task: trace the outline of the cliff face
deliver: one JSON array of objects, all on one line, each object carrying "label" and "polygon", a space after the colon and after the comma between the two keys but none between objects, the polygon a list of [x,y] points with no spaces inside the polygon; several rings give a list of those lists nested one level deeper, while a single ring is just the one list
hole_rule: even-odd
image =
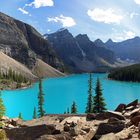
[{"label": "cliff face", "polygon": [[130,61],[131,63],[131,61],[136,63],[140,62],[140,37],[137,37],[130,39],[120,42],[114,42],[110,39],[104,44],[106,48],[108,48],[112,50],[116,55],[119,58],[123,60]]},{"label": "cliff face", "polygon": [[90,41],[87,35],[78,35],[77,37],[73,37],[71,33],[66,29],[64,29],[48,35],[45,37],[51,42],[59,57],[70,70],[70,71],[75,72],[91,72],[98,71],[102,72],[106,71],[111,68],[115,61],[116,61],[115,56],[113,52],[103,47],[99,47],[94,44],[94,42]]},{"label": "cliff face", "polygon": [[36,62],[36,58],[38,57],[50,65],[62,71],[63,71],[63,64],[57,57],[55,52],[50,45],[47,40],[46,40],[42,37],[40,33],[39,33],[31,26],[20,21],[14,19],[2,13],[0,13],[0,50],[2,51],[11,57],[25,65],[29,68],[32,69],[34,66]]}]

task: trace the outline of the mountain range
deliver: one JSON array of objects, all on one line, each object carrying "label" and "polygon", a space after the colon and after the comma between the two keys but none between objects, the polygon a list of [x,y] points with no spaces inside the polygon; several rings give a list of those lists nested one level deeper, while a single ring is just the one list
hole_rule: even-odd
[{"label": "mountain range", "polygon": [[61,29],[53,33],[42,36],[36,29],[29,25],[25,23],[2,13],[0,13],[0,57],[3,57],[3,59],[0,59],[0,69],[5,72],[11,67],[14,70],[32,79],[36,79],[38,77],[45,77],[64,76],[67,72],[71,73],[92,72],[105,72],[113,68],[128,65],[128,63],[123,62],[127,61],[135,63],[140,62],[140,48],[139,46],[140,42],[140,38],[138,37],[120,42],[114,42],[110,39],[105,43],[99,39],[92,42],[86,34],[80,34],[74,37],[69,31],[68,29]]},{"label": "mountain range", "polygon": [[116,60],[115,55],[112,51],[104,47],[96,46],[94,42],[92,42],[86,34],[80,34],[75,37],[66,29],[61,29],[54,33],[44,35],[45,38],[48,39],[51,44],[55,50],[59,57],[64,63],[68,70],[69,70],[72,72],[77,72],[75,73],[84,72],[91,72],[96,71],[101,72],[106,71],[114,66]]},{"label": "mountain range", "polygon": [[113,42],[110,38],[105,44],[105,46],[109,49],[113,51],[116,55],[117,57],[123,60],[125,60],[132,61],[136,63],[140,62],[140,37],[136,37],[131,39],[130,39],[120,42]]},{"label": "mountain range", "polygon": [[83,72],[105,72],[113,68],[127,66],[125,65],[129,65],[140,62],[140,37],[136,37],[131,39],[125,40],[121,42],[114,42],[110,39],[106,42],[105,43],[100,39],[94,40],[96,41],[91,41],[87,35],[85,34],[80,34],[75,37],[66,29],[63,28],[53,33],[49,34],[45,34],[44,37],[45,38],[49,41],[54,49],[58,55],[59,59],[61,59],[64,63],[67,68],[72,72],[78,72],[76,73]]}]

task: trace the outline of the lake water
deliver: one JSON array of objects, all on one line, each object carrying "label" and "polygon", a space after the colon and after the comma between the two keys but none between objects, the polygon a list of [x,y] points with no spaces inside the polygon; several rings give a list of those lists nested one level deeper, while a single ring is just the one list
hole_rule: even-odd
[{"label": "lake water", "polygon": [[[87,100],[88,81],[89,75],[87,74],[80,74],[76,75],[71,75],[66,77],[58,78],[54,78],[44,79],[43,82],[43,91],[45,95],[45,104],[44,106],[47,113],[65,113],[63,112],[67,110],[67,108],[71,106],[72,102],[75,101],[77,105],[78,111],[78,113],[84,113]],[[107,105],[107,109],[112,110],[114,110],[118,104],[123,103],[128,103],[136,99],[140,99],[140,84],[138,83],[125,82],[121,82],[110,80],[107,79],[107,75],[105,74],[93,74],[93,86],[95,89],[95,83],[98,76],[100,78],[103,91],[103,95],[105,99],[105,101]],[[34,107],[38,108],[37,107],[38,83],[36,83],[31,87],[26,89],[18,90],[6,91],[2,91],[2,96],[6,109],[6,115],[10,117],[10,118],[17,117],[19,113],[20,112],[21,112],[24,119],[27,120],[32,119]],[[93,90],[93,94],[94,96],[94,92]]]}]

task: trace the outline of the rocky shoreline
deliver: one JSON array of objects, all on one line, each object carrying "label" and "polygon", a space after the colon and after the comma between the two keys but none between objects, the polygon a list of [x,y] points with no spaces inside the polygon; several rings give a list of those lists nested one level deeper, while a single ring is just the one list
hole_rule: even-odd
[{"label": "rocky shoreline", "polygon": [[59,115],[51,114],[38,119],[34,119],[30,121],[23,121],[17,118],[13,119],[8,119],[10,118],[4,117],[2,118],[1,125],[0,138],[3,137],[3,139],[2,140],[6,139],[6,138],[10,140],[139,140],[138,136],[139,134],[140,124],[139,126],[140,118],[140,105],[136,99],[135,101],[134,101],[127,105],[125,104],[121,104],[117,107],[115,111],[108,111],[104,113],[96,114],[76,114],[78,115],[72,114],[63,114]]},{"label": "rocky shoreline", "polygon": [[11,81],[7,83],[6,81],[6,85],[4,81],[3,84],[1,81],[0,84],[0,89],[3,90],[13,90],[24,89],[29,88],[34,84],[32,83],[27,82],[29,83],[21,83],[18,87],[18,83],[16,82]]}]

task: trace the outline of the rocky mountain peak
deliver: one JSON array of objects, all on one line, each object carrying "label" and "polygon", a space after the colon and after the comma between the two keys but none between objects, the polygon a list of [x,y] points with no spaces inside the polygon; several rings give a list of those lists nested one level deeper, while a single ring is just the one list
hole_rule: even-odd
[{"label": "rocky mountain peak", "polygon": [[80,34],[75,37],[77,40],[81,40],[82,42],[82,40],[86,41],[90,41],[90,40],[87,34]]},{"label": "rocky mountain peak", "polygon": [[113,43],[112,39],[107,39],[109,40],[105,43],[108,44],[112,44]]}]

